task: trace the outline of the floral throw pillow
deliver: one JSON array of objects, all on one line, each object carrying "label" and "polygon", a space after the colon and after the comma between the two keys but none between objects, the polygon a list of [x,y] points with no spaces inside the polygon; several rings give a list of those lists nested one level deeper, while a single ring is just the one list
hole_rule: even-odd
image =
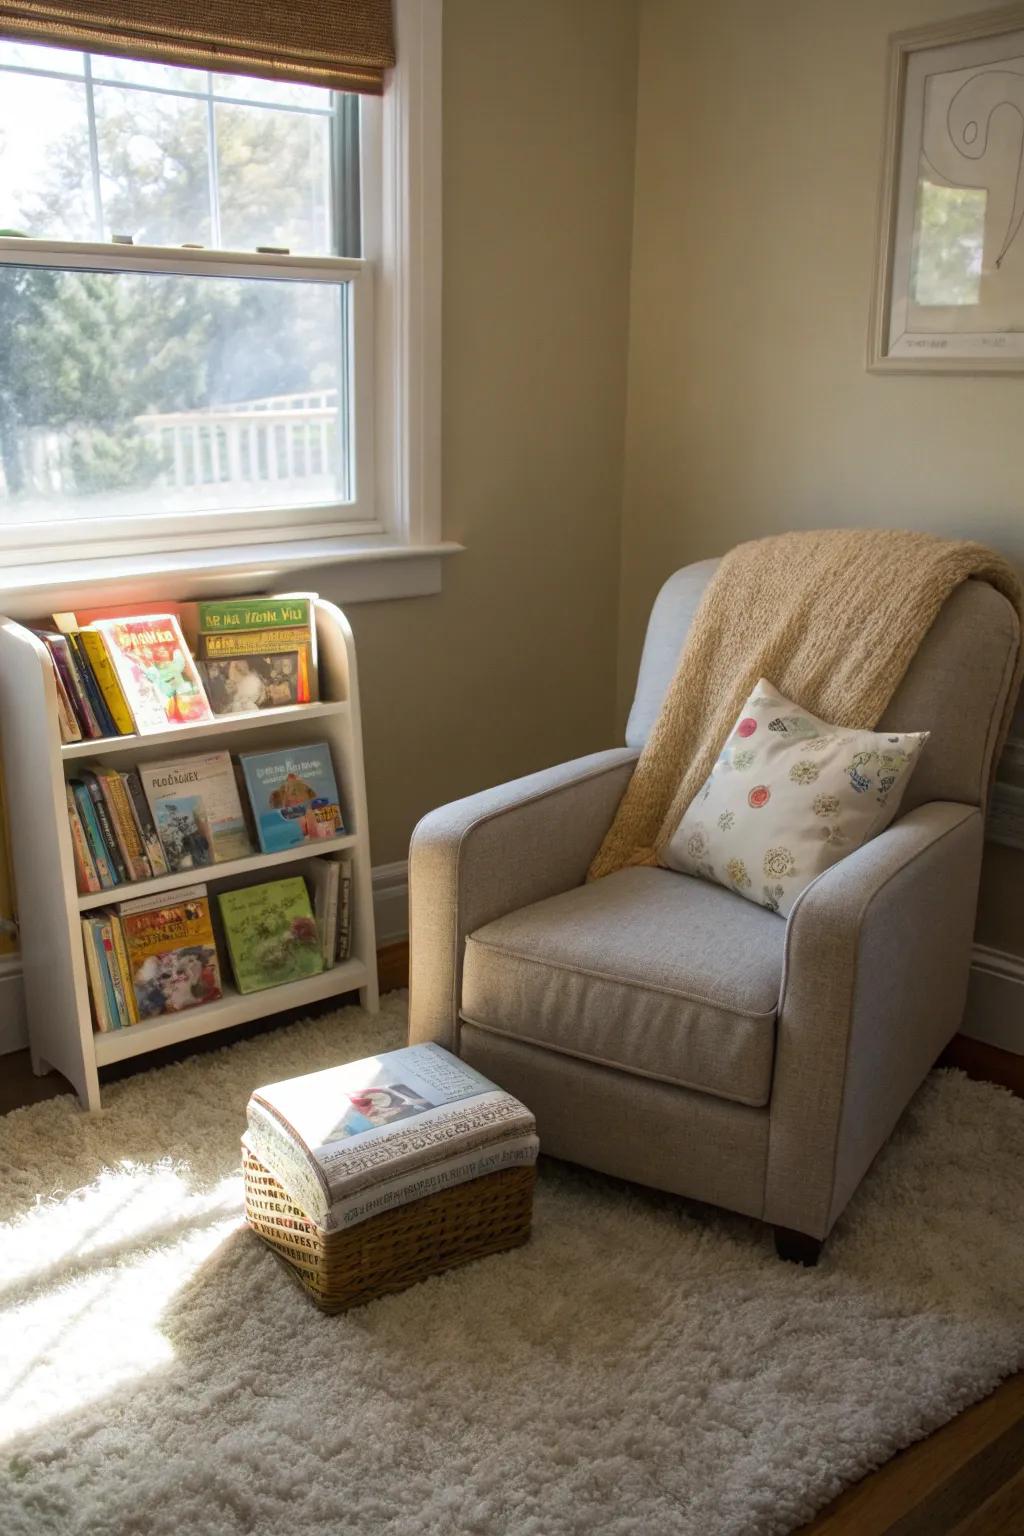
[{"label": "floral throw pillow", "polygon": [[686,810],[663,856],[666,866],[719,883],[786,918],[799,894],[815,877],[882,831],[892,820],[929,733],[889,734],[831,726],[791,703],[763,678],[749,697],[705,785]]}]

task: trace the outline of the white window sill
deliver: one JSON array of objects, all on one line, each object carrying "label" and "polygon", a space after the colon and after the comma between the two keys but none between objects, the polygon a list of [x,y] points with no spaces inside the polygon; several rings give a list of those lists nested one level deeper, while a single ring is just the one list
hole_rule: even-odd
[{"label": "white window sill", "polygon": [[451,541],[417,547],[374,537],[360,539],[349,536],[173,551],[97,556],[80,559],[8,566],[0,572],[0,612],[14,619],[32,619],[51,612],[110,603],[192,599],[264,590],[287,580],[318,590],[320,577],[326,576],[331,600],[343,603],[429,595],[441,591],[441,560],[464,547]]}]

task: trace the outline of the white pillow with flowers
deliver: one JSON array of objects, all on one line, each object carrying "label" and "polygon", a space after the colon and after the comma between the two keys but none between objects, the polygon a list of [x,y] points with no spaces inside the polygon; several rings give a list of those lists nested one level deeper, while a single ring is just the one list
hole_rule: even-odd
[{"label": "white pillow with flowers", "polygon": [[714,881],[786,918],[799,893],[818,875],[881,832],[892,820],[929,733],[883,733],[828,725],[783,697],[768,681],[761,679],[748,699],[706,783],[685,812],[664,853],[664,864],[679,871]]}]

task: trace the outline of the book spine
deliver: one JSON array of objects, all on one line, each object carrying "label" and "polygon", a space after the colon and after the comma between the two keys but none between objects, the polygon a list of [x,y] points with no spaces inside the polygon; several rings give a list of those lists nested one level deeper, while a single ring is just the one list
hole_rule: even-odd
[{"label": "book spine", "polygon": [[112,666],[103,637],[99,632],[85,630],[76,632],[76,639],[84,652],[101,693],[116,732],[122,735],[135,734],[135,723],[119,680]]},{"label": "book spine", "polygon": [[128,1022],[128,1013],[123,984],[119,974],[113,941],[112,926],[110,918],[104,918],[97,930],[103,953],[103,962],[105,977],[109,987],[112,1004],[112,1028],[124,1028]]},{"label": "book spine", "polygon": [[340,870],[336,959],[340,962],[349,960],[351,953],[352,925],[351,921],[352,905],[352,859],[346,858],[339,861]]},{"label": "book spine", "polygon": [[376,1215],[481,1177],[513,1167],[532,1166],[537,1161],[539,1141],[536,1135],[523,1135],[489,1143],[461,1156],[447,1159],[382,1182],[360,1193],[348,1196],[334,1203],[325,1214],[322,1226],[325,1231],[346,1230]]},{"label": "book spine", "polygon": [[119,734],[111,716],[91,667],[88,656],[80,642],[78,632],[69,632],[65,637],[68,643],[84,689],[88,697],[92,712],[97,722],[101,736],[115,736]]},{"label": "book spine", "polygon": [[168,874],[168,864],[157,831],[150,807],[145,795],[138,771],[133,769],[123,777],[134,820],[154,876]]},{"label": "book spine", "polygon": [[50,659],[54,678],[61,742],[66,743],[82,740],[82,732],[61,674],[55,664],[51,653]]},{"label": "book spine", "polygon": [[128,872],[120,851],[101,785],[95,773],[91,770],[87,770],[81,775],[92,801],[101,836],[107,849],[108,860],[115,877],[115,883],[128,883]]},{"label": "book spine", "polygon": [[70,785],[66,785],[66,795],[77,889],[80,894],[90,894],[99,892],[101,886],[72,790]]},{"label": "book spine", "polygon": [[74,664],[72,652],[65,635],[43,636],[43,640],[53,659],[54,665],[62,680],[84,737],[94,740],[102,734]]},{"label": "book spine", "polygon": [[340,869],[334,861],[327,861],[334,867],[329,869],[326,891],[327,899],[327,908],[323,933],[323,952],[325,969],[334,968],[336,961],[336,940],[338,917],[339,885]]},{"label": "book spine", "polygon": [[109,1032],[111,1025],[107,996],[100,965],[100,955],[96,941],[96,920],[87,917],[82,920],[83,945],[95,1026],[101,1032]]},{"label": "book spine", "polygon": [[128,794],[123,781],[123,776],[112,770],[97,771],[97,776],[103,791],[115,835],[130,879],[137,881],[149,880],[153,873],[136,826]]},{"label": "book spine", "polygon": [[75,801],[85,832],[88,844],[102,889],[112,889],[117,883],[108,860],[103,840],[93,807],[93,803],[87,787],[81,780],[71,781]]},{"label": "book spine", "polygon": [[127,949],[121,924],[118,918],[113,916],[110,923],[113,945],[115,963],[121,979],[121,995],[123,996],[128,1026],[133,1025],[139,1021],[139,1014]]}]

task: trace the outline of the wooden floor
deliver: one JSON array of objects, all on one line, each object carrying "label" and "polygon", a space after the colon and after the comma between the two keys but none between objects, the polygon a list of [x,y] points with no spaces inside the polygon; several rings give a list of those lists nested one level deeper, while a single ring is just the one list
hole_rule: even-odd
[{"label": "wooden floor", "polygon": [[[843,1493],[797,1536],[1024,1536],[1024,1373],[1009,1378],[998,1390]],[[67,1083],[57,1073],[41,1079],[32,1075],[26,1051],[0,1058],[0,1113],[70,1091]],[[1024,1097],[1021,1058],[957,1037],[940,1064],[959,1066],[970,1075],[1000,1082]],[[252,1035],[252,1024],[207,1039],[194,1041],[104,1070],[105,1081],[207,1049],[221,1048],[233,1034]],[[408,985],[408,945],[399,943],[379,951],[378,968],[382,993]],[[279,1015],[261,1027],[278,1027],[286,1019]],[[341,1000],[326,1001],[325,1011]]]}]

